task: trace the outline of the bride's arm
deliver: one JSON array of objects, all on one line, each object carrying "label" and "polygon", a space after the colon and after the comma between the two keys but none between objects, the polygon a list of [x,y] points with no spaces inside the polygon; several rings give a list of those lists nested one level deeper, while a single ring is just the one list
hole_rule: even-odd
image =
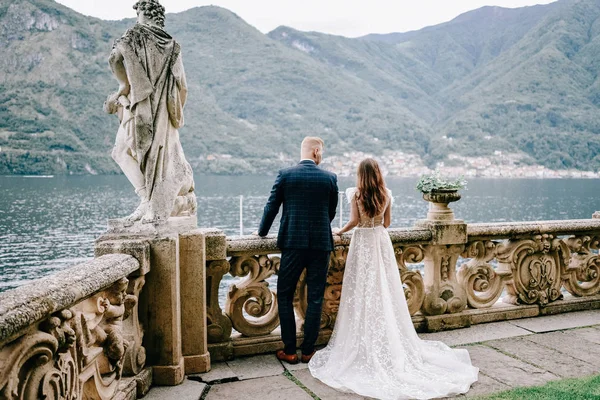
[{"label": "bride's arm", "polygon": [[389,203],[384,213],[384,219],[383,224],[386,229],[391,225],[391,203]]},{"label": "bride's arm", "polygon": [[359,220],[358,215],[358,208],[356,198],[354,198],[351,203],[351,206],[350,219],[346,225],[340,230],[333,233],[340,235],[349,231],[358,225]]}]

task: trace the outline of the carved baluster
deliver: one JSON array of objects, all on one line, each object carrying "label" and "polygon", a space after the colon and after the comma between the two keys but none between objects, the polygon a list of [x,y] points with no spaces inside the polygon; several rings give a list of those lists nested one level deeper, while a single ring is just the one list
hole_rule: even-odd
[{"label": "carved baluster", "polygon": [[456,264],[458,257],[464,250],[465,245],[424,245],[425,257],[424,256],[425,272],[424,281],[426,293],[423,308],[424,313],[428,315],[440,315],[446,313],[456,313],[462,311],[466,306],[466,292],[464,288],[456,279]]},{"label": "carved baluster", "polygon": [[216,260],[208,262],[206,273],[207,303],[206,313],[207,315],[207,339],[208,343],[219,343],[227,341],[231,337],[232,325],[230,318],[224,314],[219,304],[219,289],[221,281],[224,275],[228,273],[230,268],[230,263],[226,260]]},{"label": "carved baluster", "polygon": [[573,295],[578,296],[591,296],[600,293],[600,256],[591,250],[598,250],[600,246],[600,238],[588,236],[576,236],[566,240],[566,244],[571,251],[571,258],[569,263],[564,265],[566,266],[562,273],[563,286]]},{"label": "carved baluster", "polygon": [[348,250],[348,246],[344,245],[335,246],[334,250],[331,254],[326,286],[324,295],[324,299],[321,320],[321,329],[333,329],[335,324],[339,307],[341,296],[343,283],[343,279]]},{"label": "carved baluster", "polygon": [[[265,280],[279,271],[280,260],[279,256],[270,258],[264,254],[260,256],[251,256],[233,257],[230,262],[231,266],[230,272],[232,276],[240,277],[247,276],[242,282],[230,286],[226,304],[226,313],[230,317],[233,327],[245,336],[258,336],[271,333],[279,324],[279,320],[276,295],[268,288],[269,284]],[[252,318],[248,319],[244,314],[244,310]]]},{"label": "carved baluster", "polygon": [[299,279],[294,297],[294,301],[293,303],[296,316],[297,320],[297,325],[301,330],[306,316],[307,308],[307,297],[306,274],[306,270],[304,270],[301,275]]},{"label": "carved baluster", "polygon": [[[134,376],[140,373],[144,368],[146,360],[146,349],[142,346],[143,336],[143,328],[139,319],[139,310],[137,301],[131,310],[131,316],[124,317],[123,331],[125,339],[129,344],[125,353],[123,369],[124,376]],[[127,294],[138,299],[141,292],[145,284],[145,276],[131,276],[127,290]]]},{"label": "carved baluster", "polygon": [[470,258],[470,260],[462,265],[458,272],[458,280],[466,291],[468,305],[473,308],[486,308],[490,307],[497,302],[501,295],[504,287],[504,283],[510,279],[512,272],[507,270],[495,271],[490,262],[496,256],[496,243],[491,241],[476,241],[467,244],[466,249],[462,255],[465,258]]},{"label": "carved baluster", "polygon": [[544,306],[548,303],[563,297],[560,292],[561,282],[561,271],[564,271],[569,261],[570,253],[565,243],[549,234],[537,235],[532,239],[509,240],[497,246],[497,258],[499,262],[498,272],[503,274],[512,273],[512,278],[506,282],[508,295],[503,298],[504,302],[515,304],[537,304]]},{"label": "carved baluster", "polygon": [[[323,305],[320,329],[333,329],[336,320],[340,302],[343,285],[343,278],[346,262],[348,249],[347,245],[335,246],[334,250],[331,254]],[[307,302],[306,271],[304,271],[301,276],[298,284],[294,300],[294,305],[297,318],[301,323],[300,329],[306,315]]]},{"label": "carved baluster", "polygon": [[425,288],[422,275],[419,271],[410,271],[405,263],[419,263],[423,261],[424,257],[424,252],[422,246],[395,246],[395,250],[396,260],[400,273],[401,280],[404,286],[404,293],[408,306],[410,314],[413,315],[420,311],[425,298]]}]

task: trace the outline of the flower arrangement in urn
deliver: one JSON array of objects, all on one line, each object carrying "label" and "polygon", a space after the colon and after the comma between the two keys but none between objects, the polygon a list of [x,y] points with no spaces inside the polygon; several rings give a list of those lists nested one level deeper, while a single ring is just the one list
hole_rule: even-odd
[{"label": "flower arrangement in urn", "polygon": [[465,189],[467,182],[462,176],[454,180],[442,177],[439,170],[436,169],[433,173],[421,176],[416,186],[417,190],[423,193],[423,199],[431,203],[427,219],[441,221],[454,219],[454,215],[452,211],[448,206],[449,202],[454,202],[460,200],[461,196],[458,192],[459,189]]},{"label": "flower arrangement in urn", "polygon": [[424,175],[421,176],[416,186],[417,190],[425,194],[436,192],[456,192],[457,190],[466,188],[467,182],[462,176],[454,180],[447,179],[441,176],[440,171],[436,169],[433,173]]}]

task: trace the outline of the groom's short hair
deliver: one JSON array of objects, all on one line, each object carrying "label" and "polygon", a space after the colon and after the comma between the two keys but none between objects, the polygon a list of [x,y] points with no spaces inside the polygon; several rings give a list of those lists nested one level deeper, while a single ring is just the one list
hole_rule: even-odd
[{"label": "groom's short hair", "polygon": [[314,137],[308,136],[303,139],[301,147],[302,148],[302,152],[306,151],[310,151],[315,148],[318,147],[324,148],[324,140],[319,137]]}]

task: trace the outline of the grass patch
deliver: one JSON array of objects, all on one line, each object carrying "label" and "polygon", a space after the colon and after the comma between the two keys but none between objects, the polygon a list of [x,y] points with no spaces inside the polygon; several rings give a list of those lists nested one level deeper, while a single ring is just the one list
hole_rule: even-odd
[{"label": "grass patch", "polygon": [[548,383],[542,386],[519,388],[510,390],[487,396],[477,397],[477,399],[484,400],[523,400],[521,399],[534,400],[600,400],[600,375],[591,377],[575,379],[569,379],[554,381]]}]

